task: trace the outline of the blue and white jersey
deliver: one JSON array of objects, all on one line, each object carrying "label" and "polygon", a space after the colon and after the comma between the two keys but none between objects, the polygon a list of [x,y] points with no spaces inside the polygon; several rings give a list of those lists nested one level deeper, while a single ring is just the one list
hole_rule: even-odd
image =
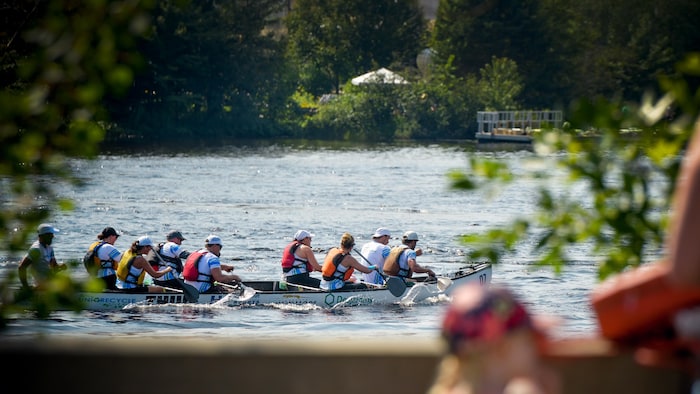
[{"label": "blue and white jersey", "polygon": [[405,270],[407,273],[410,268],[408,261],[412,259],[412,260],[417,261],[417,255],[415,250],[410,248],[406,248],[404,252],[400,255],[399,262],[398,260],[400,270]]},{"label": "blue and white jersey", "polygon": [[[183,247],[174,242],[167,242],[160,248],[160,254],[168,258],[177,259],[181,259],[180,255],[185,251]],[[162,261],[159,261],[159,271],[167,267],[172,267],[172,270],[164,275],[157,280],[161,281],[165,281],[169,280],[174,279],[179,276],[179,272],[182,271],[182,265],[180,264],[179,266],[166,260],[164,265]],[[155,250],[154,253],[158,253]]]},{"label": "blue and white jersey", "polygon": [[[99,249],[97,255],[101,262],[110,261],[115,261],[119,262],[121,259],[122,253],[111,244],[109,243],[104,243]],[[97,277],[103,277],[116,274],[116,272],[111,265],[108,267],[101,267],[97,272]]]},{"label": "blue and white jersey", "polygon": [[180,255],[185,252],[184,248],[180,245],[174,242],[166,242],[162,247],[160,251],[162,255],[169,257],[176,258],[182,258]]}]

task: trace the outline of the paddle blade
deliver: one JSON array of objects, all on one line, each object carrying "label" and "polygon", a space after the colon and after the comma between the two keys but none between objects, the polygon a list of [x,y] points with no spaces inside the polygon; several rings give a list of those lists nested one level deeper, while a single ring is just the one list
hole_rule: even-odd
[{"label": "paddle blade", "polygon": [[199,298],[199,291],[193,286],[185,283],[181,280],[182,279],[176,278],[181,286],[186,300],[191,303],[197,303]]},{"label": "paddle blade", "polygon": [[406,289],[406,285],[403,280],[397,277],[389,277],[386,281],[386,285],[390,292],[393,296],[398,297],[402,296]]},{"label": "paddle blade", "polygon": [[443,292],[452,285],[453,281],[451,279],[444,277],[440,277],[438,278],[437,279],[437,287],[440,292]]},{"label": "paddle blade", "polygon": [[185,284],[185,287],[183,288],[184,294],[189,303],[197,303],[199,299],[199,293],[193,286]]}]

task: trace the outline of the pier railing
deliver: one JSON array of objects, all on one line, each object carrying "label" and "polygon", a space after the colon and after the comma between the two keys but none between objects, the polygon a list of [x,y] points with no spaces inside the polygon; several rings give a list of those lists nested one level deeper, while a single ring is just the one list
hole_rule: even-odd
[{"label": "pier railing", "polygon": [[541,110],[543,111],[481,111],[477,112],[478,133],[518,134],[529,134],[535,130],[539,130],[545,126],[556,128],[561,128],[563,120],[563,115],[562,111]]}]

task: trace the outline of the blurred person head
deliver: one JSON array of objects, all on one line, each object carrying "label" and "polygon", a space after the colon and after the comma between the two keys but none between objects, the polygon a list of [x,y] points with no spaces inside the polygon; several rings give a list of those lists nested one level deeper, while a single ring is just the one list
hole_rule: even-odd
[{"label": "blurred person head", "polygon": [[540,352],[545,341],[544,331],[535,322],[526,308],[509,289],[495,285],[483,286],[476,284],[466,284],[455,290],[450,306],[444,316],[442,324],[441,335],[447,349],[437,372],[435,381],[429,393],[433,394],[456,393],[490,393],[494,392],[525,393],[559,393],[558,381],[540,362]]}]

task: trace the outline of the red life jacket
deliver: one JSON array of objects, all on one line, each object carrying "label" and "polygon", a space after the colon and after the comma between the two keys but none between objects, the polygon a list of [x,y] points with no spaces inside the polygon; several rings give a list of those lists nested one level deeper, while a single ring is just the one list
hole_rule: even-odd
[{"label": "red life jacket", "polygon": [[200,250],[194,252],[190,254],[186,260],[183,270],[183,276],[186,280],[195,281],[199,281],[200,274],[204,276],[199,270],[198,267],[199,262],[204,254],[208,252],[207,250]]},{"label": "red life jacket", "polygon": [[282,268],[285,273],[290,271],[291,269],[301,267],[304,265],[306,266],[306,272],[312,272],[313,270],[311,264],[307,261],[300,259],[295,256],[295,252],[301,244],[301,242],[296,240],[290,243],[285,247],[282,258],[281,262]]}]

